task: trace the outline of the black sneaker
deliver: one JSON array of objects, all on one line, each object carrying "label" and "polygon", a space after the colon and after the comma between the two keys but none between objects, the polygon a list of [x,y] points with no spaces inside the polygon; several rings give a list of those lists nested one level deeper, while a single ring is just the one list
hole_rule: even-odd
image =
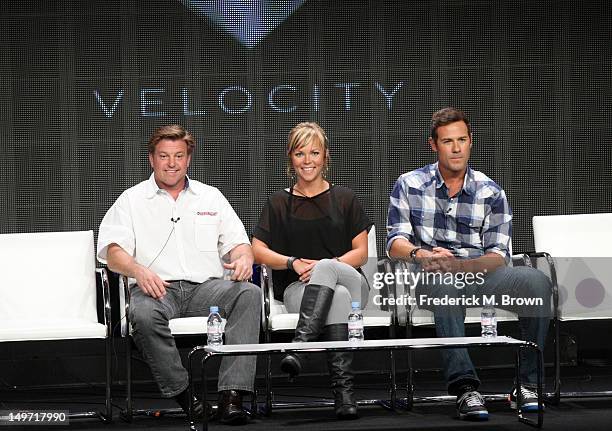
[{"label": "black sneaker", "polygon": [[459,418],[464,420],[483,421],[488,420],[488,410],[486,409],[484,400],[480,393],[476,391],[467,391],[457,398],[456,407]]},{"label": "black sneaker", "polygon": [[[521,404],[521,410],[525,412],[538,412],[538,401],[537,392],[530,388],[529,387],[521,386],[521,393],[522,397]],[[509,396],[510,405],[512,409],[517,409],[517,389],[518,388],[514,387]]]}]

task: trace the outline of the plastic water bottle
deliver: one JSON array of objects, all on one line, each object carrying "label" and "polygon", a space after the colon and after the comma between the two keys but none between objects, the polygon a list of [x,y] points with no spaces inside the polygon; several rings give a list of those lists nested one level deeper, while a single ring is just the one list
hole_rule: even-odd
[{"label": "plastic water bottle", "polygon": [[348,338],[350,342],[359,342],[364,339],[363,318],[359,301],[352,301],[352,310],[348,317]]},{"label": "plastic water bottle", "polygon": [[488,305],[483,307],[481,313],[481,337],[497,337],[497,328],[496,311],[493,306]]},{"label": "plastic water bottle", "polygon": [[210,346],[219,346],[223,344],[223,332],[222,319],[218,311],[218,306],[210,306],[210,313],[207,322],[207,344]]}]

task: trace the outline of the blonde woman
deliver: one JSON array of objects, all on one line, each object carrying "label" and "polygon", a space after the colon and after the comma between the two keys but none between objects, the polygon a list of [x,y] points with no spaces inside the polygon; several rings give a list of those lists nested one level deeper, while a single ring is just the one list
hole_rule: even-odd
[{"label": "blonde woman", "polygon": [[[330,158],[326,134],[317,123],[308,122],[298,124],[289,133],[287,151],[287,169],[295,183],[287,189],[281,190],[268,197],[253,235],[253,250],[256,262],[265,264],[273,269],[274,294],[276,299],[282,300],[289,312],[300,313],[293,342],[315,341],[320,338],[327,340],[348,340],[347,317],[351,310],[351,301],[359,301],[363,306],[367,298],[368,288],[364,278],[357,269],[367,261],[367,233],[372,224],[355,195],[350,189],[332,184],[325,178]],[[331,376],[336,415],[341,419],[357,419],[357,408],[353,391],[352,352],[329,352],[328,365]],[[304,355],[288,354],[281,360],[281,369],[294,377],[300,373],[305,359]]]}]

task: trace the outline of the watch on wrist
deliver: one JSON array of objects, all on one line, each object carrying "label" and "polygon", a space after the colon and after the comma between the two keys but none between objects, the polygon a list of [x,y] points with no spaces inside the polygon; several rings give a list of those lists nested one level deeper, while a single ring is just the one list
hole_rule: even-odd
[{"label": "watch on wrist", "polygon": [[418,247],[418,246],[414,248],[410,251],[409,257],[412,262],[416,262],[416,255],[418,251],[422,249],[422,247]]},{"label": "watch on wrist", "polygon": [[287,259],[287,269],[289,269],[295,271],[294,267],[293,266],[296,259],[297,261],[297,258],[293,256],[292,256]]}]

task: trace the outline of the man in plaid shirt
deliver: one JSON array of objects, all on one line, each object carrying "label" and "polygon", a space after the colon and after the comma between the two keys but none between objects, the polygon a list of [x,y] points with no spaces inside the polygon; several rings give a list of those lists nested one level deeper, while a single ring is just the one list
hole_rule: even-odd
[{"label": "man in plaid shirt", "polygon": [[[414,264],[413,270],[422,272],[422,276],[435,274],[441,277],[423,277],[417,286],[418,305],[433,310],[437,335],[443,337],[460,337],[465,335],[464,323],[466,306],[482,306],[484,297],[494,295],[497,306],[518,313],[522,338],[534,342],[543,348],[549,324],[551,285],[550,280],[542,273],[530,267],[509,267],[511,250],[512,214],[504,190],[483,173],[471,169],[468,165],[472,144],[470,122],[463,112],[449,107],[436,112],[432,115],[430,145],[432,150],[437,153],[438,162],[404,174],[396,182],[390,197],[387,228],[387,251],[390,257],[408,260]],[[442,353],[449,394],[457,396],[457,411],[460,419],[488,420],[488,413],[482,397],[477,391],[480,382],[466,349],[442,349]],[[538,405],[535,391],[537,358],[532,352],[523,356],[521,375],[522,408],[526,411],[537,411]],[[516,408],[516,386],[510,396],[511,406]],[[524,298],[529,305],[503,302],[511,302],[513,298]],[[478,302],[470,304],[465,298],[476,298]]]}]

